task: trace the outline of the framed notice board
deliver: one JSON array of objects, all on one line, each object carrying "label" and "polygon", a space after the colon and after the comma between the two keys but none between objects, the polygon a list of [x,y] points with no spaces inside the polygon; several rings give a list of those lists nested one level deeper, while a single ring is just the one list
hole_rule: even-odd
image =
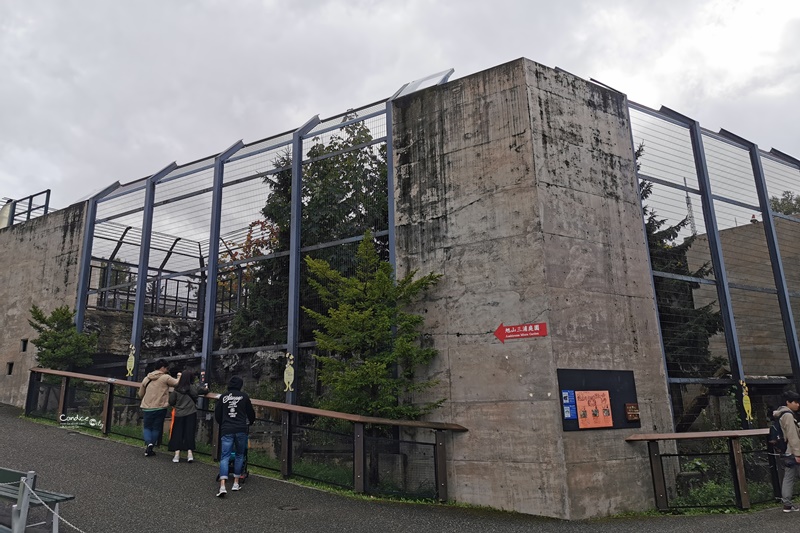
[{"label": "framed notice board", "polygon": [[561,400],[563,431],[577,431],[599,429],[641,428],[633,371],[586,370],[578,369],[556,369]]}]

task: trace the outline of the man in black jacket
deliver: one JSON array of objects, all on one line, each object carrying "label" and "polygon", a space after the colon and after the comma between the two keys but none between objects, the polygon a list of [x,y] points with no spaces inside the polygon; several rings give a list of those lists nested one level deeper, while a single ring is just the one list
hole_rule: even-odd
[{"label": "man in black jacket", "polygon": [[234,483],[232,487],[233,492],[240,490],[239,480],[241,476],[246,452],[249,427],[255,420],[255,413],[250,399],[246,393],[242,392],[243,380],[239,377],[235,376],[230,379],[227,392],[220,396],[217,400],[215,410],[215,419],[220,426],[221,444],[220,467],[220,485],[217,497],[223,497],[227,494],[226,483],[228,476],[231,451],[235,449],[234,468]]}]

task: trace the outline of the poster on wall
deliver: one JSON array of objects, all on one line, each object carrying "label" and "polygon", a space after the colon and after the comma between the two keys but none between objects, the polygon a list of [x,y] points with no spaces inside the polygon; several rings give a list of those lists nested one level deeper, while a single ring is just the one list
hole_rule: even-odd
[{"label": "poster on wall", "polygon": [[[617,429],[640,428],[641,422],[633,372],[628,370],[563,369],[559,368],[557,372],[558,388],[561,394],[560,406],[563,431],[605,431]],[[581,410],[585,411],[585,416],[581,417]],[[597,404],[596,410],[590,403]],[[600,395],[592,401],[593,395]]]},{"label": "poster on wall", "polygon": [[611,411],[611,405],[609,391],[576,391],[575,394],[578,417],[578,424],[580,429],[602,428],[613,427],[613,421]]},{"label": "poster on wall", "polygon": [[575,390],[561,390],[562,396],[563,418],[566,420],[577,420],[577,409],[575,395]]}]

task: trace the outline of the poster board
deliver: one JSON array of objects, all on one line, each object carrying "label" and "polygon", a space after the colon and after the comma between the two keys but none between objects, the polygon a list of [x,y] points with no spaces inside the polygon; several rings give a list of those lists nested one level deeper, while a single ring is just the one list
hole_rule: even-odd
[{"label": "poster board", "polygon": [[561,395],[562,423],[563,431],[577,431],[607,429],[641,428],[633,371],[619,371],[572,369],[557,369],[558,384]]}]

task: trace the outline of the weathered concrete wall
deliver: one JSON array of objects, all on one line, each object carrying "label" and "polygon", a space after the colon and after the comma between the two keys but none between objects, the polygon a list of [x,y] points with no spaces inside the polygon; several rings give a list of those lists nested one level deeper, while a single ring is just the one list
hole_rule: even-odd
[{"label": "weathered concrete wall", "polygon": [[[672,428],[637,188],[625,96],[523,59],[400,99],[394,105],[398,272],[401,276],[413,269],[444,274],[441,284],[418,308],[426,315],[425,327],[440,355],[430,372],[441,381],[423,400],[446,397],[447,401],[435,418],[463,424],[470,432],[451,436],[448,470],[451,494],[455,500],[527,513],[576,519],[652,507],[652,483],[644,448],[623,442],[631,430],[562,431],[560,397],[556,375],[557,368],[633,370],[644,430],[661,432]],[[499,324],[548,323],[548,337],[500,343],[492,334]]]},{"label": "weathered concrete wall", "polygon": [[[83,236],[85,204],[81,203],[11,227],[0,229],[0,272],[2,276],[0,287],[0,301],[4,303],[0,314],[3,318],[0,327],[0,402],[19,406],[23,405],[27,388],[29,369],[35,366],[35,346],[29,342],[26,351],[22,352],[22,339],[36,339],[37,333],[28,325],[29,311],[34,303],[48,313],[63,304],[75,309],[79,269],[80,251]],[[11,376],[7,371],[9,362],[14,364]]]}]

